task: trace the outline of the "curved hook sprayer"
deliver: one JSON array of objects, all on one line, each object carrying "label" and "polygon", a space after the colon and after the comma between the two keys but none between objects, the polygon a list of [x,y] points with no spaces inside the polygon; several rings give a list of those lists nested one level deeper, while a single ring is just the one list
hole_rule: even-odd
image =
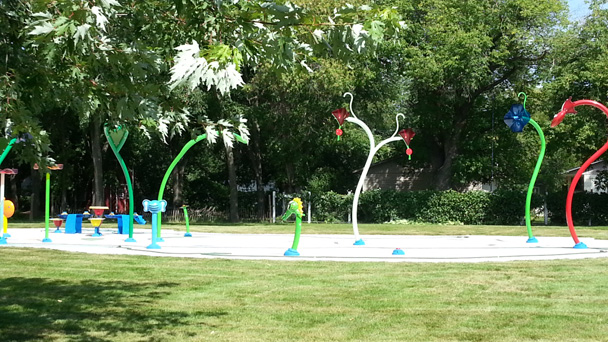
[{"label": "curved hook sprayer", "polygon": [[395,115],[396,125],[396,129],[392,136],[390,137],[395,137],[397,134],[399,130],[399,116],[403,117],[403,119],[405,119],[405,115],[401,113],[397,113],[396,117]]},{"label": "curved hook sprayer", "polygon": [[542,164],[546,148],[546,143],[544,135],[539,125],[531,117],[525,107],[527,96],[524,92],[519,92],[518,97],[524,94],[524,99],[523,106],[519,104],[514,104],[504,117],[504,121],[513,133],[521,133],[528,122],[535,128],[539,136],[541,144],[541,148],[528,188],[525,206],[525,220],[528,233],[528,238],[527,243],[537,243],[538,239],[533,236],[531,225],[531,217],[530,213],[531,201],[535,183]]},{"label": "curved hook sprayer", "polygon": [[353,110],[353,101],[354,97],[352,93],[348,92],[347,92],[343,94],[343,97],[346,97],[348,94],[350,97],[350,101],[349,105],[350,113],[354,118],[358,119]]},{"label": "curved hook sprayer", "polygon": [[[597,160],[600,156],[608,150],[608,140],[603,146],[592,155],[589,159],[584,162],[575,175],[569,187],[566,203],[566,220],[572,237],[575,243],[574,248],[583,249],[588,248],[585,244],[579,240],[574,227],[572,216],[572,204],[575,188],[582,175],[593,162]],[[554,116],[551,126],[554,127],[560,124],[567,113],[577,114],[575,107],[578,106],[585,105],[592,106],[601,110],[608,118],[608,108],[599,102],[591,100],[580,100],[572,102],[570,97],[563,105],[561,111]]]}]

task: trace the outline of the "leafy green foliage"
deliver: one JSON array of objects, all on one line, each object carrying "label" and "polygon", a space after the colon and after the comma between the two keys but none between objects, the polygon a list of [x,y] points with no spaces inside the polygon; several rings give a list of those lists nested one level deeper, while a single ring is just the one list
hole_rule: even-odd
[{"label": "leafy green foliage", "polygon": [[215,86],[223,95],[243,84],[241,69],[243,65],[255,70],[262,65],[270,65],[277,69],[287,69],[295,66],[313,72],[311,65],[318,56],[330,56],[347,60],[354,52],[362,53],[372,49],[386,36],[396,34],[402,27],[400,17],[394,9],[365,6],[356,7],[348,4],[326,15],[322,15],[288,2],[255,1],[217,2],[213,3],[179,2],[174,9],[174,15],[185,18],[186,27],[202,21],[203,25],[197,26],[197,31],[191,42],[185,42],[177,48],[176,64],[172,68],[171,87],[187,84],[191,89],[204,84],[209,88]]},{"label": "leafy green foliage", "polygon": [[[436,186],[441,189],[457,188],[468,180],[489,173],[476,158],[494,137],[488,135],[492,101],[490,97],[492,91],[508,93],[508,87],[517,82],[533,82],[530,76],[551,48],[552,40],[559,30],[564,11],[561,1],[550,0],[533,3],[513,0],[495,1],[422,0],[418,1],[395,1],[405,19],[408,29],[404,31],[390,59],[397,64],[401,74],[408,79],[407,88],[410,92],[407,103],[411,121],[419,134],[426,137],[421,143],[424,158],[436,174]],[[482,119],[483,125],[476,121]]]},{"label": "leafy green foliage", "polygon": [[[602,193],[577,192],[573,197],[572,208],[572,217],[575,225],[604,225],[608,224],[608,194]],[[565,210],[567,195],[567,190],[563,191],[550,193],[547,198],[547,203],[551,222],[555,224],[566,224]]]},{"label": "leafy green foliage", "polygon": [[[378,190],[371,190],[361,194],[358,211],[360,222],[379,223],[404,220],[415,222],[450,224],[456,223],[465,224],[521,224],[524,214],[525,193],[520,191],[498,191],[491,193],[475,191],[464,193],[453,191],[427,191],[405,192]],[[330,193],[315,194],[313,201],[315,220],[321,220],[327,217],[335,218],[344,216],[344,211],[350,211],[352,206],[352,197]],[[542,208],[542,198],[538,196],[533,196],[532,211]]]}]

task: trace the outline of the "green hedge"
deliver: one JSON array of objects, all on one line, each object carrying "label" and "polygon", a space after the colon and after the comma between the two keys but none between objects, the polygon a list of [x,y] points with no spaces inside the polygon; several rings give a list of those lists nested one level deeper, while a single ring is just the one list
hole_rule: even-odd
[{"label": "green hedge", "polygon": [[[380,223],[399,220],[434,223],[493,224],[522,224],[524,217],[525,193],[518,191],[498,191],[491,193],[477,191],[462,193],[454,191],[430,191],[404,192],[380,190],[374,190],[362,193],[359,200],[358,215],[359,222],[372,223]],[[315,220],[332,222],[345,220],[352,207],[352,195],[342,195],[330,192],[315,195],[313,201],[313,215]],[[532,201],[532,209],[542,209],[543,199],[535,194]]]},{"label": "green hedge", "polygon": [[[573,195],[572,212],[573,220],[575,225],[608,225],[608,193],[599,194],[595,193],[580,192]],[[550,193],[547,198],[547,205],[552,224],[561,225],[566,225],[565,208],[567,196],[567,191]]]}]

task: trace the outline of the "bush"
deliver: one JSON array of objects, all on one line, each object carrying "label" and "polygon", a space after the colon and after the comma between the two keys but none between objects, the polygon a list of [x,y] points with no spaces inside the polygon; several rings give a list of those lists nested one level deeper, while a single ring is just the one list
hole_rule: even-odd
[{"label": "bush", "polygon": [[426,207],[420,213],[418,220],[421,221],[436,223],[459,222],[466,224],[482,224],[486,222],[485,220],[490,201],[488,193],[476,191],[463,193],[450,190],[443,192],[436,192],[429,200]]},{"label": "bush", "polygon": [[[572,212],[573,220],[575,225],[608,225],[608,194],[604,193],[600,194],[584,192],[579,192],[574,194],[572,204]],[[557,224],[561,225],[566,224],[566,220],[565,211],[567,195],[567,190],[562,191],[549,194],[547,199],[549,214],[552,224]]]},{"label": "bush", "polygon": [[351,210],[353,195],[343,195],[330,191],[329,192],[317,193],[312,195],[313,209],[312,207],[314,221],[322,221],[330,223],[337,222],[342,222],[346,221],[348,215]]},{"label": "bush", "polygon": [[[401,192],[389,190],[373,190],[362,193],[359,200],[358,213],[359,222],[372,223],[379,223],[403,220],[418,222],[439,223],[490,224],[520,224],[524,218],[525,202],[526,193],[519,191],[498,191],[490,193],[476,191],[464,193],[453,191],[433,191]],[[325,220],[329,222],[344,221],[351,209],[352,203],[352,195],[341,195],[331,192],[316,194],[314,202],[315,211],[314,215],[316,220]],[[542,197],[535,195],[532,199],[531,210],[542,208]]]}]

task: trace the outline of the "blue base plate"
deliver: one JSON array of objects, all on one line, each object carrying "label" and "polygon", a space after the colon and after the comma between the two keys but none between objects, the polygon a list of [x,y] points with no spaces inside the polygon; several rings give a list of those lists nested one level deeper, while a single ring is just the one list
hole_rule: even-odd
[{"label": "blue base plate", "polygon": [[155,240],[158,242],[165,242],[165,240],[161,237],[159,237]]},{"label": "blue base plate", "polygon": [[45,238],[41,241],[44,243],[49,243],[53,241],[49,238]]},{"label": "blue base plate", "polygon": [[526,242],[527,243],[538,243],[538,240],[534,237],[529,238]]},{"label": "blue base plate", "polygon": [[300,256],[300,254],[297,250],[290,248],[284,253],[284,256]]},{"label": "blue base plate", "polygon": [[573,248],[578,249],[586,249],[588,248],[587,245],[582,242],[580,242],[576,244]]},{"label": "blue base plate", "polygon": [[361,239],[360,239],[356,241],[355,242],[353,245],[365,245],[365,242]]},{"label": "blue base plate", "polygon": [[145,248],[150,249],[161,249],[161,247],[157,244],[154,242]]},{"label": "blue base plate", "polygon": [[3,238],[0,238],[0,245],[5,245],[7,244],[7,240]]},{"label": "blue base plate", "polygon": [[128,238],[124,241],[127,242],[135,242],[137,241],[133,238]]},{"label": "blue base plate", "polygon": [[103,235],[100,233],[95,233],[91,235],[93,236],[91,237],[99,237]]},{"label": "blue base plate", "polygon": [[190,233],[186,233],[185,232],[184,237],[192,237],[192,234]]},{"label": "blue base plate", "polygon": [[393,249],[392,255],[405,255],[404,251],[402,249],[398,248],[397,247],[394,251]]},{"label": "blue base plate", "polygon": [[11,235],[7,233],[4,233],[2,237],[5,238],[11,237]]}]

